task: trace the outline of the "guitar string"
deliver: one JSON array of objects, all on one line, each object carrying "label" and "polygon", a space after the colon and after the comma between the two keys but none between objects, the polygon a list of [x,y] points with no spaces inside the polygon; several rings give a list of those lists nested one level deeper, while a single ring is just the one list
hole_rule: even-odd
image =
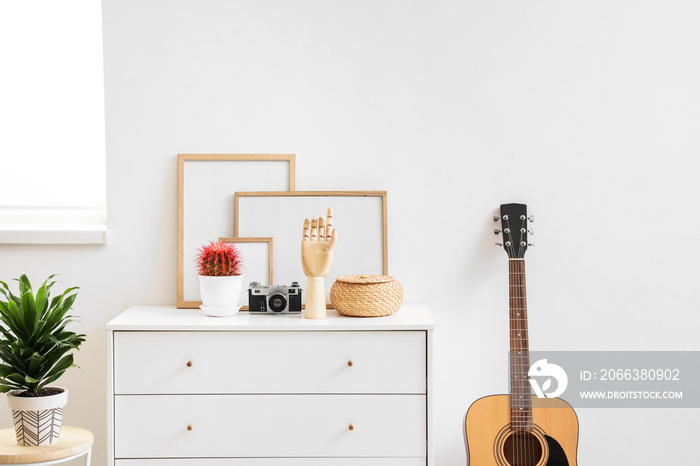
[{"label": "guitar string", "polygon": [[521,224],[520,231],[520,241],[518,241],[518,257],[523,257],[523,231],[522,226]]},{"label": "guitar string", "polygon": [[[515,410],[517,398],[516,380],[517,378],[515,371],[511,364],[510,377],[510,404],[511,416],[512,456],[513,462],[512,466],[516,466],[518,461],[518,449],[516,433],[516,425]],[[513,271],[513,261],[509,260],[509,306],[512,306],[515,291],[512,285],[514,280]],[[516,349],[516,343],[513,339],[514,322],[511,320],[509,327],[510,344],[511,350]],[[509,310],[509,317],[512,319],[513,310]]]},{"label": "guitar string", "polygon": [[515,252],[514,251],[512,237],[512,230],[510,227],[510,217],[508,216],[505,221],[506,226],[507,230],[508,240],[507,242],[511,244],[507,247],[510,249],[509,254],[510,257],[514,257]]},{"label": "guitar string", "polygon": [[[519,413],[518,423],[519,430],[514,439],[518,446],[516,460],[516,466],[535,466],[537,460],[534,441],[528,433],[532,417],[532,413]],[[516,320],[517,312],[511,316],[514,320],[513,325],[515,332],[520,331],[521,338],[515,339],[520,348],[520,356],[516,358],[518,370],[529,367],[528,355],[527,314],[523,312],[525,317]],[[523,261],[513,262],[513,280],[516,284],[514,294],[517,302],[517,307],[526,312],[525,274]],[[517,411],[524,410],[525,407],[530,407],[527,385],[529,383],[524,375],[520,374],[517,386],[517,396],[522,399]]]},{"label": "guitar string", "polygon": [[[526,437],[527,441],[528,453],[528,465],[534,466],[534,453],[533,446],[529,433]],[[528,355],[529,357],[529,341],[528,336],[527,321],[525,321],[520,324],[523,326],[523,334],[525,337],[525,344],[527,347]],[[520,277],[522,288],[521,286],[521,291],[523,302],[526,300],[525,275],[521,275]],[[522,246],[525,240],[524,239],[525,234],[522,232],[525,227],[525,221],[523,221],[523,225],[521,226],[521,246],[524,251],[524,246]],[[524,261],[521,265],[521,270],[524,271]],[[531,417],[530,421],[526,421],[526,423],[531,422]],[[525,389],[522,391],[525,392]]]},{"label": "guitar string", "polygon": [[[534,451],[532,448],[531,436],[527,433],[523,435],[527,446],[527,454],[526,463],[529,465],[534,466]],[[521,285],[520,290],[521,299],[523,307],[526,307],[526,299],[525,276],[524,271],[525,265],[523,261],[520,265],[520,271],[524,273],[518,277]],[[528,336],[527,320],[525,320],[520,323],[522,329],[522,333],[524,337],[522,344],[528,357],[528,361],[525,362],[529,364],[529,341]],[[526,425],[525,432],[529,432],[530,423],[532,419],[531,414],[531,407],[530,410],[530,417],[526,419],[525,423]],[[523,396],[529,396],[529,391],[526,390],[527,386],[523,387]],[[525,226],[521,227],[521,248],[524,241],[522,230]],[[529,384],[527,378],[523,381],[523,385]],[[526,313],[524,317],[528,317]]]},{"label": "guitar string", "polygon": [[[523,424],[523,417],[518,417],[519,424],[515,439],[518,445],[518,456],[516,459],[516,466],[521,466],[523,462],[523,445],[521,431]],[[519,298],[519,294],[522,289],[518,286],[513,290],[517,303],[521,308],[521,303]],[[521,393],[522,392],[521,381],[519,380],[516,385],[518,390],[518,396],[522,396]],[[519,352],[522,353],[522,340],[516,341],[514,345],[518,346]],[[517,284],[518,276],[514,276],[513,282]],[[518,332],[518,325],[514,323],[515,332]],[[517,266],[515,262],[513,265],[513,269],[517,271]],[[520,369],[518,377],[522,377],[522,369]],[[519,407],[522,412],[522,401],[520,401]],[[522,356],[518,359],[522,360]],[[519,414],[517,410],[515,414]]]},{"label": "guitar string", "polygon": [[[522,432],[523,424],[523,418],[519,416],[519,430],[516,434],[516,440],[518,444],[518,457],[516,460],[516,465],[521,466],[523,462],[524,449]],[[521,378],[516,385],[518,389],[518,396],[522,396],[522,367],[517,376]],[[516,302],[521,306],[520,294],[521,288],[518,286],[513,290],[516,297]],[[522,340],[520,339],[515,342],[518,347],[520,352],[522,353]],[[518,280],[519,276],[515,276],[513,281],[519,286]],[[518,270],[518,264],[514,263],[513,265],[514,270]],[[519,331],[518,325],[514,324],[515,332]],[[519,410],[522,411],[522,401],[519,402]],[[515,414],[519,414],[517,410]],[[518,359],[522,359],[522,356]]]},{"label": "guitar string", "polygon": [[[521,460],[522,465],[529,465],[529,446],[527,433],[528,419],[524,417],[521,435],[521,442],[524,456]],[[525,405],[525,390],[526,376],[523,371],[521,379],[521,392],[523,399],[521,406],[521,410],[522,412]],[[526,340],[524,322],[520,322],[519,329],[524,338],[520,342],[521,347],[525,353],[526,351]],[[518,276],[517,279],[519,285],[518,290],[519,301],[523,303],[523,297],[522,276]],[[522,258],[522,232],[520,236],[519,246]],[[522,270],[523,263],[521,261],[518,265],[518,271]],[[523,359],[526,357],[523,354]]]},{"label": "guitar string", "polygon": [[[521,448],[525,457],[520,459],[522,463],[528,463],[527,454],[527,444],[525,431],[527,430],[527,420],[524,421],[523,430],[520,435]],[[519,301],[522,301],[522,294],[523,290],[521,281],[522,275],[516,275],[515,280],[518,285],[516,289],[518,295]],[[520,234],[520,238],[518,242],[518,247],[519,257],[523,257],[523,234],[521,228]],[[519,336],[524,333],[523,322],[519,322],[520,332]],[[524,396],[525,388],[521,386],[520,389],[521,396]],[[521,377],[520,384],[523,385],[523,374],[521,373]],[[520,406],[520,410],[522,413],[524,399]],[[523,347],[524,340],[520,340],[520,346]],[[518,264],[520,267],[522,264]]]},{"label": "guitar string", "polygon": [[[518,370],[513,370],[513,392],[512,396],[516,397],[512,404],[511,408],[512,412],[511,417],[515,417],[513,420],[516,425],[513,433],[514,459],[513,466],[520,466],[521,446],[518,431],[522,423],[522,417],[517,417],[518,405],[519,389],[517,379],[519,373]],[[510,286],[510,295],[512,298],[511,304],[516,304],[520,307],[522,307],[518,300],[517,293],[520,287]],[[516,350],[521,349],[517,346],[520,342],[514,339],[517,329],[516,324],[514,321],[511,326],[511,337],[512,345]],[[515,272],[515,263],[511,260],[510,267],[511,273]],[[511,275],[510,284],[514,284],[517,276]],[[520,364],[522,358],[515,358]],[[511,312],[511,319],[513,316]]]},{"label": "guitar string", "polygon": [[[523,307],[526,307],[526,284],[525,265],[523,261],[521,265],[521,271],[524,275],[519,276],[522,285],[521,290],[523,305]],[[528,462],[531,466],[535,466],[535,459],[534,442],[532,442],[531,434],[528,434],[526,438],[528,439],[528,451],[529,457]],[[525,344],[527,347],[527,356],[528,358],[527,363],[529,367],[529,332],[527,319],[520,324],[523,328],[523,334],[525,337]],[[529,424],[533,424],[532,409],[529,402],[528,404],[529,412],[529,418],[526,422],[528,423],[528,428],[533,427]],[[525,240],[522,236],[526,236],[522,231],[525,227],[525,220],[523,220],[523,225],[521,229],[521,245]],[[529,390],[527,392],[528,401],[530,401]],[[526,386],[523,392],[525,393],[528,387]],[[530,383],[527,380],[527,386]],[[527,312],[525,316],[527,317]]]},{"label": "guitar string", "polygon": [[[530,442],[527,433],[532,416],[525,413],[519,413],[527,404],[524,398],[518,406],[516,397],[515,402],[511,402],[511,407],[519,415],[517,421],[517,430],[512,430],[513,440],[514,466],[535,466],[535,447],[534,442]],[[518,303],[518,308],[522,312],[526,311],[525,296],[523,292],[524,285],[524,263],[523,270],[516,270],[514,262],[510,268],[513,281],[517,283],[510,287],[511,295]],[[527,340],[527,330],[523,322],[527,322],[526,313],[524,318],[516,320],[511,312],[511,318],[513,325],[511,331],[511,338],[514,344],[518,340],[522,350],[526,349],[522,342]],[[524,397],[527,393],[526,386],[527,378],[523,376],[521,380],[512,381],[511,386],[516,390],[511,390],[511,396],[517,396]],[[508,248],[511,257],[516,259],[512,231],[509,217],[506,222],[510,244]],[[521,221],[520,236],[518,243],[518,255],[522,256],[524,252],[523,240],[525,221]],[[526,334],[524,338],[516,339],[512,333],[517,331],[516,322],[519,322],[520,332]],[[516,362],[516,367],[523,367],[522,356]],[[511,301],[511,311],[516,309]],[[530,365],[528,360],[525,365]]]},{"label": "guitar string", "polygon": [[[515,447],[514,462],[513,466],[521,466],[521,452],[522,448],[519,430],[522,426],[523,421],[522,417],[517,417],[517,425],[514,433],[513,434],[513,446]],[[517,348],[522,355],[522,348],[517,346],[523,342],[514,340],[517,329],[516,323],[513,322],[511,333],[511,339],[513,342],[513,347]],[[511,295],[515,304],[522,308],[522,304],[518,298],[518,292],[521,288],[516,286],[511,288]],[[518,397],[522,396],[520,393],[520,387],[518,387],[517,381],[518,375],[515,375],[514,390],[514,395]],[[515,272],[516,270],[514,261],[511,264],[511,272]],[[519,405],[514,403],[515,415],[519,414],[518,413],[517,409]],[[516,283],[517,276],[512,276],[511,283]],[[512,371],[516,374],[520,374],[521,366],[516,370]],[[520,363],[522,363],[522,357],[515,359]],[[518,399],[515,400],[517,403]]]},{"label": "guitar string", "polygon": [[[511,366],[509,385],[510,383],[510,399],[511,421],[511,435],[513,440],[511,443],[511,456],[513,460],[513,466],[516,466],[518,451],[514,427],[515,425],[514,413],[515,399],[513,398],[516,394],[513,368]],[[504,220],[504,226],[503,230],[504,234],[504,242],[506,246],[509,258],[513,258],[512,240],[509,219],[507,216]],[[513,325],[512,322],[509,326],[509,330],[511,347],[514,348],[515,343],[512,339],[513,335]],[[509,285],[512,284],[512,262],[514,261],[509,260]],[[513,288],[509,286],[509,307],[512,306]],[[512,311],[509,310],[509,317],[512,317]]]},{"label": "guitar string", "polygon": [[514,408],[516,403],[517,391],[515,387],[515,371],[513,367],[513,360],[517,351],[513,337],[513,329],[514,324],[512,320],[513,315],[512,306],[513,308],[514,290],[512,286],[514,278],[513,273],[513,261],[509,260],[508,264],[509,270],[509,316],[510,320],[509,325],[510,350],[511,358],[510,357],[511,365],[509,375],[510,410],[511,424],[511,455],[512,461],[511,466],[516,466],[517,460],[517,446],[515,433],[516,429],[516,421]]},{"label": "guitar string", "polygon": [[[526,406],[530,406],[523,397],[529,394],[527,390],[527,377],[523,376],[519,379],[511,381],[511,397],[516,396],[523,398],[518,405],[518,398],[511,399],[511,418],[514,411],[517,419],[512,419],[511,431],[513,436],[512,449],[514,462],[513,466],[535,466],[535,459],[534,442],[528,441],[528,430],[529,424],[532,420],[531,408],[527,411],[531,414],[519,413]],[[511,340],[515,349],[519,344],[521,352],[526,349],[526,356],[519,356],[512,355],[517,361],[514,366],[520,368],[524,365],[529,366],[529,361],[522,362],[528,355],[526,346],[522,343],[527,341],[527,331],[526,326],[523,322],[527,323],[526,305],[524,290],[524,264],[514,261],[509,261],[511,275],[513,280],[509,280],[510,284],[509,291],[510,299],[511,335]],[[510,219],[506,217],[505,225],[508,229],[507,233],[509,245],[505,246],[510,258],[521,259],[524,252],[523,240],[525,224],[525,219],[522,223],[518,245],[518,257],[516,256]],[[523,319],[516,319],[513,314],[517,310],[524,314]],[[514,333],[519,329],[526,337],[516,339]],[[518,266],[522,266],[522,270],[518,270]],[[513,299],[518,303],[514,306]],[[511,374],[515,371],[511,370]]]},{"label": "guitar string", "polygon": [[[516,372],[512,365],[512,359],[511,359],[510,382],[510,404],[511,416],[512,456],[513,462],[512,466],[516,466],[518,462],[518,455],[519,451],[517,442],[516,429],[517,431],[516,419],[520,420],[515,417],[516,410],[517,392],[516,382],[517,378]],[[514,281],[513,270],[513,261],[509,259],[509,306],[513,305],[515,289],[512,285]],[[516,343],[513,339],[514,333],[514,323],[511,319],[509,329],[510,342],[511,350],[517,350]],[[509,310],[509,317],[512,319],[513,310]]]},{"label": "guitar string", "polygon": [[[515,398],[511,404],[513,422],[516,424],[513,433],[514,462],[513,466],[522,466],[522,443],[519,431],[522,427],[523,419],[518,413],[521,402],[519,401],[520,393],[522,389],[519,385],[520,381],[518,379],[521,369],[522,361],[522,357],[515,356],[518,364],[517,368],[512,370],[513,384],[512,394]],[[516,304],[520,307],[522,307],[518,296],[520,289],[516,280],[520,277],[516,275],[511,275],[509,282],[511,285],[509,294],[513,298],[511,304]],[[511,320],[511,338],[512,346],[521,354],[522,350],[519,346],[523,343],[520,339],[516,340],[515,338],[518,327],[517,322]],[[510,261],[510,269],[511,273],[517,272],[515,261]],[[510,314],[511,319],[514,318],[512,310]]]}]

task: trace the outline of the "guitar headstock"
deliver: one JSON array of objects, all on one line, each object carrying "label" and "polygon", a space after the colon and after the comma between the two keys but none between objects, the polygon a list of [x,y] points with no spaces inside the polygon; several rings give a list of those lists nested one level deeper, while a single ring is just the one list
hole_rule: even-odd
[{"label": "guitar headstock", "polygon": [[534,245],[528,242],[528,235],[535,233],[528,229],[528,221],[533,222],[535,217],[527,214],[527,206],[523,204],[512,203],[500,205],[500,216],[494,216],[494,222],[501,222],[501,228],[493,230],[496,235],[502,234],[503,243],[496,243],[496,246],[502,246],[507,253],[510,259],[522,259],[528,247]]}]

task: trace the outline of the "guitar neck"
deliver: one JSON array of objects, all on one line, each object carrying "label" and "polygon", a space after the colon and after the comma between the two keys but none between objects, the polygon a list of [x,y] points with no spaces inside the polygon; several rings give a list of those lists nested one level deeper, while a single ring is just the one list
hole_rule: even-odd
[{"label": "guitar neck", "polygon": [[520,258],[515,259],[511,258],[509,262],[509,309],[510,331],[510,398],[511,422],[513,430],[526,430],[531,431],[533,426],[532,416],[531,389],[528,377],[528,373],[530,365],[529,356],[529,341],[527,315],[525,267],[524,259]]}]

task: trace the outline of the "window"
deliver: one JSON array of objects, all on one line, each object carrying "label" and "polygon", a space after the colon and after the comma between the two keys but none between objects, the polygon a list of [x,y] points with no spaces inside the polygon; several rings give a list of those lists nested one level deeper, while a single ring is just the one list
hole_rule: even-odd
[{"label": "window", "polygon": [[105,243],[107,236],[105,221],[105,162],[104,103],[101,0],[18,0],[0,2],[0,187],[0,243]]}]

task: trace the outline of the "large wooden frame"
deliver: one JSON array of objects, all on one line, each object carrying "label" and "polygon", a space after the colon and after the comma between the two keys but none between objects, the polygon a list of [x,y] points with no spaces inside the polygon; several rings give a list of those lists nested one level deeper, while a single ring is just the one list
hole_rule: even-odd
[{"label": "large wooden frame", "polygon": [[[216,223],[222,223],[227,216],[231,216],[235,213],[230,211],[228,197],[232,197],[237,190],[264,189],[268,188],[272,190],[287,189],[293,191],[295,187],[295,154],[280,155],[264,154],[178,154],[178,225],[177,258],[177,308],[197,308],[202,302],[191,298],[192,291],[191,272],[194,268],[191,257],[196,249],[202,245],[205,240],[214,240],[220,237],[240,236],[233,232],[234,225],[214,226],[207,234],[207,238],[198,239],[202,244],[191,245],[192,238],[187,235],[191,230],[204,228],[201,219],[197,220],[198,216]],[[186,185],[191,185],[192,179],[185,177],[189,167],[200,171],[203,167],[199,162],[211,162],[212,169],[206,171],[213,179],[219,178],[218,182],[213,182],[209,185],[202,182],[202,188],[193,193],[186,192]],[[203,196],[213,187],[228,198],[223,202],[221,198],[214,199],[210,206],[209,202],[205,207],[211,207],[211,211],[200,209],[193,213],[186,212],[186,206],[191,200],[192,196]],[[235,167],[249,175],[253,171],[260,172],[252,176],[246,176],[244,182],[238,183],[234,180],[221,180],[228,170],[235,174],[236,169],[228,167],[228,162],[235,163]],[[281,173],[279,165],[269,162],[282,162],[288,166],[288,173]],[[185,289],[184,279],[186,271],[188,275],[188,290]],[[265,176],[268,170],[280,175],[275,177]],[[214,204],[225,205],[221,209]],[[250,166],[250,162],[254,162],[256,166]],[[222,171],[221,167],[226,167],[226,171]],[[188,251],[184,252],[186,243]],[[220,162],[227,162],[224,166]]]},{"label": "large wooden frame", "polygon": [[[335,224],[338,228],[340,242],[335,252],[334,264],[326,279],[327,303],[329,303],[329,290],[334,281],[336,275],[351,273],[378,274],[388,275],[387,191],[297,191],[291,192],[279,191],[257,192],[236,192],[234,199],[234,236],[273,236],[277,250],[274,257],[278,262],[275,268],[275,279],[285,281],[297,280],[301,282],[305,278],[301,270],[300,249],[303,221],[305,217],[326,215],[325,207],[334,207]],[[377,198],[378,202],[344,202],[340,199],[336,199],[335,204],[345,203],[346,211],[337,208],[332,199],[327,202],[311,201],[306,208],[301,200],[299,206],[290,207],[295,202],[284,202],[290,198],[320,198]],[[278,198],[278,202],[254,202],[247,207],[240,202],[248,198]],[[348,248],[345,256],[338,252],[344,245]],[[367,254],[360,247],[364,244],[370,245]],[[264,204],[265,208],[258,210],[256,204]],[[350,257],[352,264],[342,263]],[[362,263],[370,264],[370,267],[360,267]],[[368,211],[360,210],[368,207],[375,210]],[[356,206],[352,213],[347,211]],[[242,210],[245,218],[241,219]],[[291,268],[299,268],[296,272]]]}]

